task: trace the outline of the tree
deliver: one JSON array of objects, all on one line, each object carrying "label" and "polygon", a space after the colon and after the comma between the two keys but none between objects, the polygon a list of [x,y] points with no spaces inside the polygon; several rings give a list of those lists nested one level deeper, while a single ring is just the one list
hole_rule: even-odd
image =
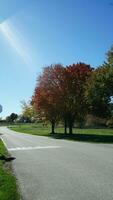
[{"label": "tree", "polygon": [[18,115],[14,113],[11,113],[11,115],[7,117],[6,116],[6,121],[9,122],[13,123],[18,117]]},{"label": "tree", "polygon": [[112,67],[113,67],[113,44],[111,48],[109,51],[108,51],[106,55],[107,55],[107,60],[106,64],[107,64]]},{"label": "tree", "polygon": [[90,76],[92,71],[92,68],[88,65],[84,63],[78,63],[76,64],[70,65],[66,67],[65,82],[65,89],[66,87],[65,94],[65,100],[66,116],[68,123],[69,129],[69,133],[72,134],[72,128],[75,121],[75,120],[80,122],[80,121],[84,119],[87,113],[87,103],[85,93],[86,87],[86,83]]},{"label": "tree", "polygon": [[113,109],[113,108],[111,100],[113,96],[113,45],[109,51],[108,50],[106,62],[104,62],[104,64],[93,71],[91,78],[88,83],[88,88],[87,93],[88,101],[90,105],[90,113],[96,116],[109,118],[111,116]]},{"label": "tree", "polygon": [[21,101],[22,112],[22,116],[20,117],[24,120],[22,121],[31,122],[35,122],[37,120],[37,116],[34,106],[33,106],[31,101],[27,102],[26,103],[23,99],[23,101]]},{"label": "tree", "polygon": [[59,100],[59,95],[60,85],[59,81],[61,81],[61,78],[59,78],[61,75],[63,70],[63,66],[59,64],[55,64],[57,65],[52,65],[48,67],[45,68],[42,75],[38,78],[37,82],[37,86],[36,86],[33,98],[33,102],[37,111],[39,112],[41,117],[46,120],[50,121],[52,128],[52,133],[54,133],[55,123],[59,120],[60,116],[60,111],[59,107],[61,102]]},{"label": "tree", "polygon": [[87,92],[88,96],[88,100],[90,105],[90,113],[96,116],[103,117],[109,117],[111,113],[111,98],[113,95],[113,67],[107,63],[105,65],[105,63],[100,67],[98,68],[94,71],[90,80],[88,83],[88,88]]},{"label": "tree", "polygon": [[45,68],[43,73],[38,79],[38,81],[33,98],[33,101],[36,108],[40,112],[42,116],[46,116],[44,117],[51,122],[52,126],[52,133],[54,133],[55,122],[62,118],[65,123],[65,134],[67,131],[67,124],[69,127],[69,133],[72,134],[72,129],[75,119],[78,120],[85,117],[86,113],[87,113],[86,108],[87,108],[85,96],[85,91],[86,81],[90,75],[92,69],[90,66],[83,63],[77,63],[79,64],[75,64],[65,67],[65,69],[62,65],[56,64],[58,65],[52,65],[46,68]]}]

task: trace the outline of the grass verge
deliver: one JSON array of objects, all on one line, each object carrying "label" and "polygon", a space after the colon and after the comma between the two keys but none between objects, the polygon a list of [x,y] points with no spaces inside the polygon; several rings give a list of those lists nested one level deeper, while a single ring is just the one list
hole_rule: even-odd
[{"label": "grass verge", "polygon": [[47,127],[43,127],[43,125],[41,124],[23,124],[19,125],[16,125],[10,126],[10,129],[18,132],[21,132],[29,134],[37,135],[42,136],[46,136],[55,138],[60,139],[65,139],[78,141],[95,142],[109,143],[113,143],[113,129],[79,129],[74,128],[73,131],[73,135],[66,134],[63,134],[64,130],[62,127],[56,127],[55,130],[56,134],[52,135],[50,134],[51,130],[51,127],[48,125]]},{"label": "grass verge", "polygon": [[0,200],[19,200],[20,198],[17,187],[16,182],[16,180],[12,172],[11,168],[11,164],[10,161],[14,158],[9,157],[9,155],[5,147],[4,146],[3,142],[2,142],[0,138]]}]

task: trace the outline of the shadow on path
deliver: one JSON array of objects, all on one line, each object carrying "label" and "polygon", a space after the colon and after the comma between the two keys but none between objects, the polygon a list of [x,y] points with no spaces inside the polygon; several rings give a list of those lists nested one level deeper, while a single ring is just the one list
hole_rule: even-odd
[{"label": "shadow on path", "polygon": [[65,139],[77,141],[93,142],[100,143],[113,143],[113,136],[111,135],[100,135],[92,134],[94,135],[90,134],[76,134],[78,133],[70,135],[68,134],[58,133],[56,134],[51,134],[50,137],[57,139]]},{"label": "shadow on path", "polygon": [[15,157],[7,157],[3,155],[0,155],[0,160],[4,161],[9,162],[16,159]]}]

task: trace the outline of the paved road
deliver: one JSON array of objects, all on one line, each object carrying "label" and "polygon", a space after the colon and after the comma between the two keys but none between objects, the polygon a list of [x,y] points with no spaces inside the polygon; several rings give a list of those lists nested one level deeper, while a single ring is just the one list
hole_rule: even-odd
[{"label": "paved road", "polygon": [[13,162],[13,167],[19,183],[22,194],[24,200],[113,200],[113,144],[95,144],[78,142],[74,142],[55,139],[51,139],[46,137],[34,136],[21,133],[17,133],[8,129],[2,126],[0,129],[1,136],[5,143],[12,156],[16,158]]}]

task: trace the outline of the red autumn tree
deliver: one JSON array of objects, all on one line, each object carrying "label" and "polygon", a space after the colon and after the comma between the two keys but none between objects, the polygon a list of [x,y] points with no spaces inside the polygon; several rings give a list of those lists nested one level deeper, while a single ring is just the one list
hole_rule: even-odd
[{"label": "red autumn tree", "polygon": [[79,64],[75,64],[65,67],[65,69],[62,65],[56,64],[58,65],[52,65],[44,69],[42,76],[40,76],[38,80],[37,87],[36,87],[33,99],[35,106],[38,111],[40,111],[41,115],[51,122],[52,126],[52,133],[54,133],[54,129],[55,123],[58,119],[62,119],[65,123],[65,134],[67,129],[67,124],[69,127],[69,133],[72,134],[72,129],[75,119],[79,121],[83,119],[87,112],[87,104],[85,96],[86,84],[87,80],[90,75],[92,70],[90,66],[83,63],[77,63]]},{"label": "red autumn tree", "polygon": [[80,122],[81,120],[82,122],[87,113],[88,107],[86,97],[85,98],[86,84],[88,79],[91,74],[92,69],[90,66],[83,63],[78,63],[76,64],[70,65],[65,68],[65,74],[64,79],[65,89],[64,102],[63,102],[65,109],[64,117],[68,124],[69,128],[69,133],[72,134],[72,128],[75,121],[75,120]]},{"label": "red autumn tree", "polygon": [[54,133],[54,130],[55,124],[58,120],[60,117],[60,111],[59,107],[60,103],[60,87],[62,80],[62,78],[61,77],[64,69],[62,65],[58,64],[54,65],[52,65],[48,67],[45,68],[43,74],[38,78],[37,87],[35,88],[35,92],[33,97],[33,101],[36,108],[42,117],[45,117],[45,119],[51,122],[52,128],[52,133]]}]

